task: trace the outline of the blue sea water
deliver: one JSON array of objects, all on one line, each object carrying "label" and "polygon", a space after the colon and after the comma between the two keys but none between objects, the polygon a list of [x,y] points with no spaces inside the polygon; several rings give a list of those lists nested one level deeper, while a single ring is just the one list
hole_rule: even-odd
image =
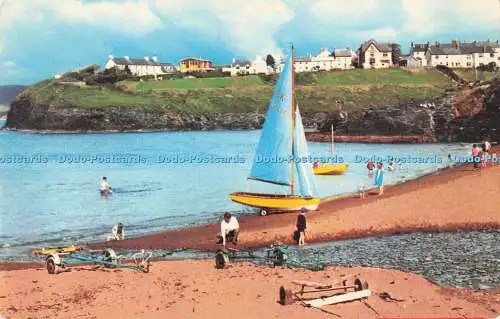
[{"label": "blue sea water", "polygon": [[[27,256],[32,248],[82,242],[104,240],[116,222],[124,222],[127,236],[216,221],[223,211],[229,210],[239,214],[253,213],[230,201],[228,194],[235,191],[266,191],[287,192],[289,188],[247,181],[260,131],[173,132],[88,134],[35,134],[18,132],[0,131],[0,259]],[[362,179],[368,186],[374,182],[368,176],[363,160],[367,157],[412,156],[422,159],[436,159],[442,163],[420,163],[397,166],[394,172],[386,172],[384,184],[392,184],[427,174],[447,165],[447,154],[466,155],[470,145],[444,144],[406,145],[337,143],[333,152],[351,165],[343,176],[317,176],[317,182],[321,197],[353,192]],[[115,193],[105,199],[97,192],[101,176],[106,176]],[[316,156],[329,156],[329,144],[309,143],[309,152]],[[174,163],[181,158],[193,159],[183,163]]]}]

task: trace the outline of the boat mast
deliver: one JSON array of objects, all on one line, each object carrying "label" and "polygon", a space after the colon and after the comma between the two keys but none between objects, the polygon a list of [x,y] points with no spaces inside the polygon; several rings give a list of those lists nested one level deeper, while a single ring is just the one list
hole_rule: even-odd
[{"label": "boat mast", "polygon": [[291,48],[291,61],[292,73],[291,71],[292,77],[292,86],[291,107],[292,113],[291,111],[292,120],[291,131],[292,146],[291,151],[292,149],[291,172],[291,195],[295,194],[294,193],[294,130],[295,112],[294,89],[294,48],[292,43]]},{"label": "boat mast", "polygon": [[331,126],[331,145],[330,149],[331,151],[331,155],[333,155],[334,151],[334,134],[333,123]]}]

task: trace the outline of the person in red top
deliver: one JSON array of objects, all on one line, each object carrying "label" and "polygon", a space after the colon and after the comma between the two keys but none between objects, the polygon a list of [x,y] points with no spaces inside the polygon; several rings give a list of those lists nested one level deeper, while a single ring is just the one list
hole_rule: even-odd
[{"label": "person in red top", "polygon": [[373,172],[375,165],[372,161],[370,161],[366,164],[368,165],[366,166],[369,172],[369,175],[373,175]]},{"label": "person in red top", "polygon": [[473,144],[472,153],[474,164],[474,168],[478,168],[479,166],[479,147],[475,144]]}]

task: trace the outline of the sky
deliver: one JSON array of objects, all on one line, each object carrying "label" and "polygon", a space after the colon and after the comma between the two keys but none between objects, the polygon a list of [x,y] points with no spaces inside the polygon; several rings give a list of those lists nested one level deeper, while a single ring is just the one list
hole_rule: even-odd
[{"label": "sky", "polygon": [[217,64],[229,64],[233,57],[254,59],[256,55],[282,54],[293,41],[297,55],[317,54],[322,47],[331,49],[350,47],[356,50],[362,42],[371,38],[383,42],[400,43],[403,51],[408,53],[410,42],[421,43],[438,41],[447,42],[453,39],[466,40],[500,40],[500,0],[250,0],[0,0],[0,84],[31,84],[46,78],[89,64],[99,64],[103,67],[109,55],[139,57],[156,55],[160,61],[178,64],[183,57],[192,56],[210,59]]}]

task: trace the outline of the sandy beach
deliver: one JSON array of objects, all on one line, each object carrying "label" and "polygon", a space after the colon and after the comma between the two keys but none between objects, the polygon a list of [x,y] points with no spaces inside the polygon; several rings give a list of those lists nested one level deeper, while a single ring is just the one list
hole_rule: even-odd
[{"label": "sandy beach", "polygon": [[[149,274],[123,270],[75,268],[71,271],[57,275],[48,275],[44,269],[33,269],[4,272],[0,273],[2,284],[0,291],[0,313],[7,318],[211,318],[360,318],[374,318],[410,316],[417,318],[444,316],[460,318],[494,318],[500,313],[500,294],[496,291],[480,291],[462,290],[440,287],[417,275],[391,270],[363,268],[330,268],[321,272],[275,268],[235,262],[229,269],[217,270],[212,260],[202,261],[169,261],[155,262]],[[365,300],[368,305],[360,301],[323,307],[330,314],[317,309],[303,307],[299,303],[283,306],[278,303],[278,294],[280,286],[293,289],[292,280],[307,280],[324,283],[335,283],[347,279],[349,284],[355,276],[367,281],[373,294]],[[395,300],[384,300],[378,294],[386,292]]]},{"label": "sandy beach", "polygon": [[[214,260],[154,261],[149,274],[129,270],[96,268],[91,266],[73,267],[71,271],[49,276],[42,264],[2,264],[0,270],[0,314],[7,318],[212,318],[220,317],[255,318],[376,318],[410,316],[422,318],[432,316],[495,318],[500,314],[500,290],[494,289],[477,291],[441,287],[417,275],[393,270],[355,267],[351,268],[331,267],[318,273],[303,269],[285,269],[242,263],[233,263],[229,269],[216,270]],[[418,231],[451,231],[459,229],[500,229],[500,165],[474,171],[468,164],[398,185],[387,188],[383,196],[371,195],[364,200],[350,196],[323,202],[319,211],[308,214],[308,243],[323,241]],[[347,278],[352,281],[354,275],[369,283],[372,294],[364,303],[359,301],[324,307],[329,313],[297,304],[282,306],[277,302],[279,287],[293,288],[291,280],[308,280],[331,283]],[[214,241],[219,225],[215,224],[160,233],[121,241],[95,244],[91,247],[150,248],[192,248],[212,251],[219,247]],[[295,222],[295,214],[278,214],[264,217],[248,216],[240,218],[240,248],[260,247],[278,241],[290,244]],[[379,293],[387,293],[399,302],[381,299]]]},{"label": "sandy beach", "polygon": [[[473,170],[472,166],[464,165],[445,171],[393,186],[386,187],[384,194],[379,196],[372,192],[366,199],[362,200],[355,196],[329,200],[322,203],[318,211],[308,213],[307,218],[308,226],[307,243],[402,233],[416,231],[439,231],[500,229],[500,165],[490,166],[481,170]],[[171,249],[184,248],[189,249],[212,250],[217,248],[215,237],[220,228],[218,224],[202,226],[164,232],[126,240],[92,245],[92,247],[110,246],[119,248],[142,249]],[[239,219],[240,225],[239,248],[255,248],[272,244],[277,241],[288,244],[293,244],[292,235],[295,228],[296,214],[289,213],[264,216],[246,216]]]}]

